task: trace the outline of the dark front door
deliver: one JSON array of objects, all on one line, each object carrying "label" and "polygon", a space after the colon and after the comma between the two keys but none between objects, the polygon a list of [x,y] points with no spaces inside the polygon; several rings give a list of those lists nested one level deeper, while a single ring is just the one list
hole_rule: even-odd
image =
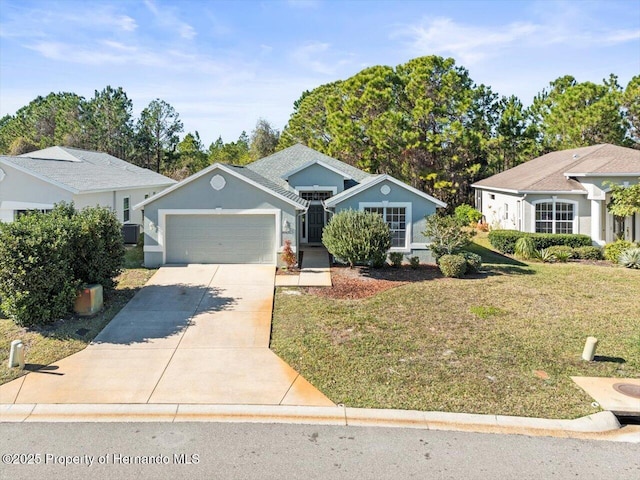
[{"label": "dark front door", "polygon": [[324,209],[322,205],[310,205],[307,213],[308,225],[308,237],[307,241],[310,243],[318,243],[322,241],[322,232],[324,225]]}]

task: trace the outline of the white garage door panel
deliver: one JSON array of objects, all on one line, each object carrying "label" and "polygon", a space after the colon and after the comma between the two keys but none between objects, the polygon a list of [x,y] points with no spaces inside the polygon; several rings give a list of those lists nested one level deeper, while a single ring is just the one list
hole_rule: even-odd
[{"label": "white garage door panel", "polygon": [[167,215],[166,220],[166,263],[250,263],[275,264],[275,215]]}]

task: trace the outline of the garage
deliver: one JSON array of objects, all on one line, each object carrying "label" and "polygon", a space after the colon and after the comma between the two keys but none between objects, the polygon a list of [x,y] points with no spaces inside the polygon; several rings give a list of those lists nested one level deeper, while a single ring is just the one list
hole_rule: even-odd
[{"label": "garage", "polygon": [[275,227],[275,214],[253,214],[249,215],[233,214],[199,214],[191,215],[166,215],[166,263],[239,263],[276,264]]}]

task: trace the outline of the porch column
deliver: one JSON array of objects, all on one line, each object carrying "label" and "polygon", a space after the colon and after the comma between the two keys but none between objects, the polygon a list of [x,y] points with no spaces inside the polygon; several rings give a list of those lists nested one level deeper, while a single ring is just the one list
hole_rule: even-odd
[{"label": "porch column", "polygon": [[602,200],[591,200],[591,232],[592,242],[602,245],[606,242],[601,238],[602,232]]}]

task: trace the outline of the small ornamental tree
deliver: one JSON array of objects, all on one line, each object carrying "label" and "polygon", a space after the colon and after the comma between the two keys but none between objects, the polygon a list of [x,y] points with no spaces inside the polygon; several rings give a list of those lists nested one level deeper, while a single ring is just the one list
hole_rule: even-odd
[{"label": "small ornamental tree", "polygon": [[375,258],[379,258],[387,252],[391,246],[390,228],[380,215],[372,212],[345,210],[334,215],[323,231],[322,241],[327,249],[333,256],[349,263],[351,269],[357,263],[368,263]]},{"label": "small ornamental tree", "polygon": [[468,204],[462,204],[455,208],[454,215],[461,223],[465,225],[476,224],[481,221],[482,217],[482,213]]},{"label": "small ornamental tree", "polygon": [[607,207],[609,212],[614,215],[616,222],[620,225],[619,229],[621,233],[625,217],[632,216],[637,213],[640,214],[640,183],[628,186],[621,185],[611,182],[605,182],[605,186],[609,186],[610,190],[611,199]]},{"label": "small ornamental tree", "polygon": [[470,242],[472,233],[464,229],[464,224],[454,216],[445,216],[434,214],[426,217],[426,228],[423,235],[430,239],[431,243],[430,247],[436,260],[445,255],[455,254],[463,250]]},{"label": "small ornamental tree", "polygon": [[289,270],[296,264],[297,260],[296,256],[292,249],[290,240],[285,240],[285,244],[281,256],[282,260],[286,265]]}]

